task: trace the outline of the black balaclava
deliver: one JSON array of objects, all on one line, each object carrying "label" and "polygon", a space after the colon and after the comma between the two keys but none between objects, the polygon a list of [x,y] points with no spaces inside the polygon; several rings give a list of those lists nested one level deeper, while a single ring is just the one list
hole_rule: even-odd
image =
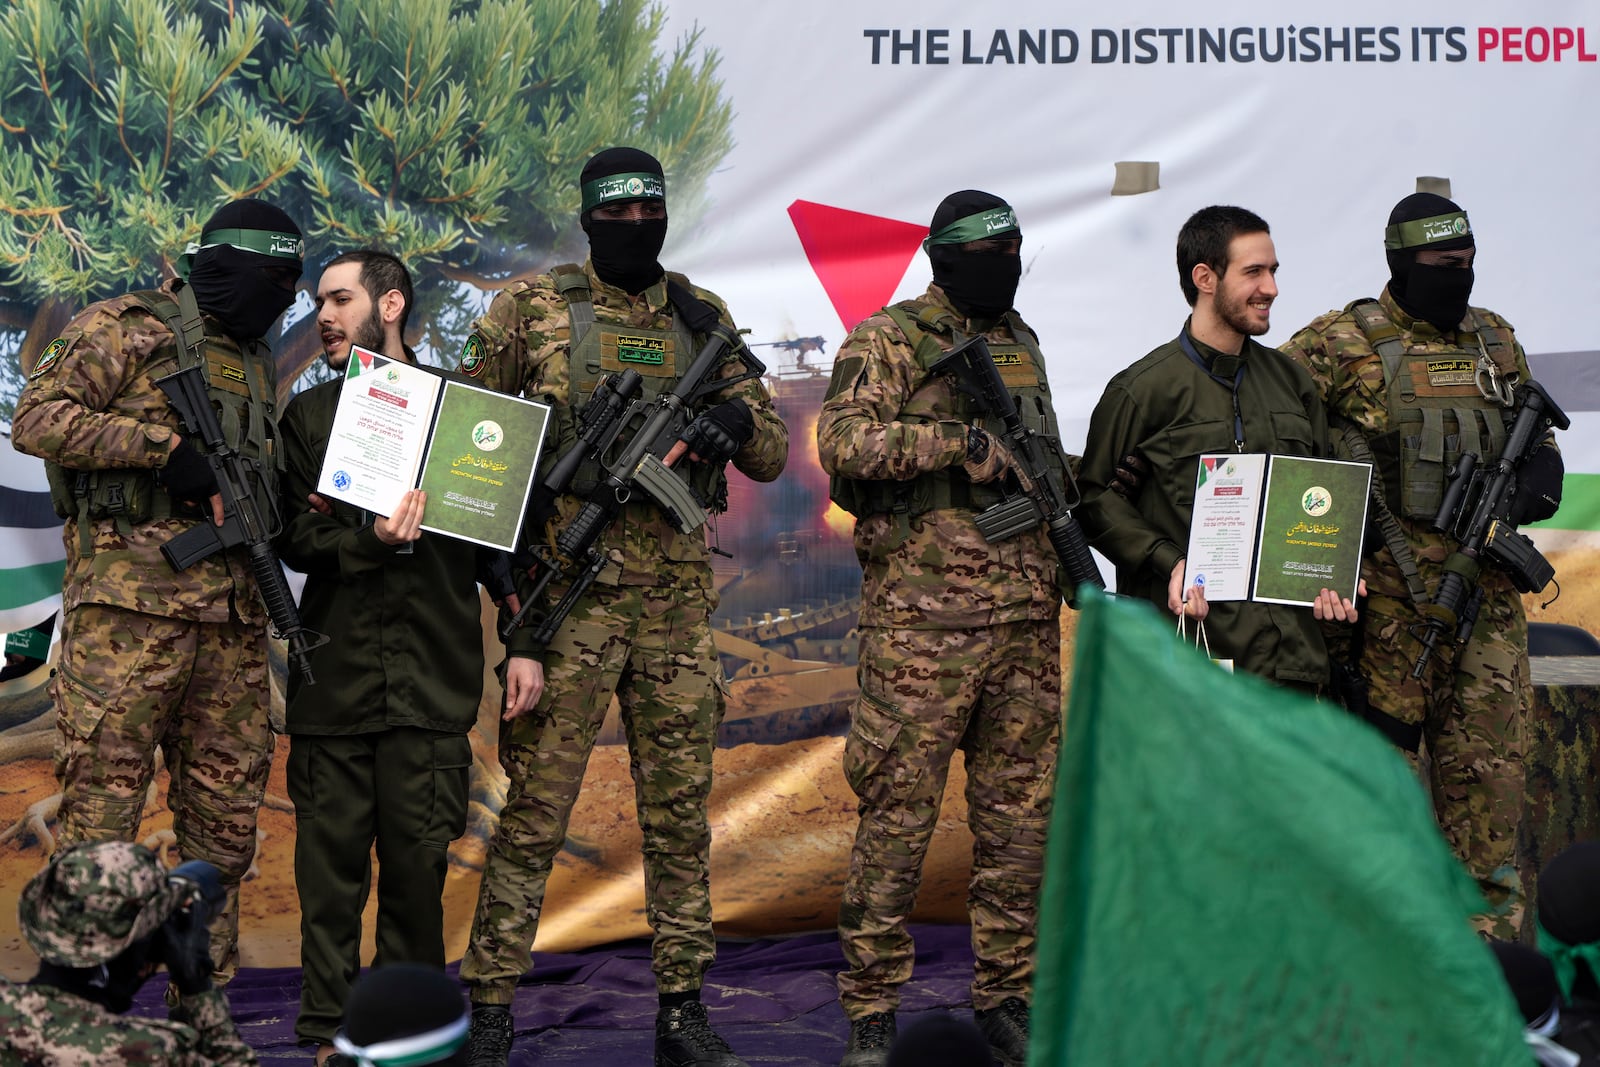
[{"label": "black balaclava", "polygon": [[1015,213],[1004,200],[980,190],[963,190],[947,196],[935,211],[924,246],[932,265],[933,279],[957,309],[972,319],[995,320],[1012,307],[1021,274],[1021,256],[1015,253],[962,251],[961,244],[990,237],[1021,238]]},{"label": "black balaclava", "polygon": [[663,170],[659,162],[648,153],[627,146],[602,150],[586,163],[580,175],[581,206],[580,223],[589,238],[591,262],[600,280],[637,295],[662,278],[664,272],[658,261],[667,231],[667,218],[630,221],[592,219],[591,209],[601,205],[665,198]]},{"label": "black balaclava", "polygon": [[1491,940],[1489,944],[1500,966],[1507,984],[1516,1000],[1525,1025],[1535,1025],[1548,1018],[1552,1008],[1557,1004],[1559,993],[1555,973],[1550,961],[1535,949],[1522,943]]},{"label": "black balaclava", "polygon": [[[261,200],[247,199],[230,202],[217,210],[204,226],[199,244],[186,253],[185,260],[193,259],[186,275],[200,309],[218,320],[229,335],[242,343],[262,338],[295,299],[294,284],[303,269],[304,244],[300,229],[285,212]],[[285,267],[294,270],[294,280],[288,279]]]},{"label": "black balaclava", "polygon": [[461,1064],[467,1059],[465,1046],[470,1023],[469,1007],[456,981],[437,968],[413,963],[398,963],[368,971],[353,986],[345,1004],[344,1025],[334,1039],[335,1048],[359,1062],[406,1062],[412,1064]]},{"label": "black balaclava", "polygon": [[1417,192],[1403,199],[1393,208],[1385,234],[1386,257],[1391,271],[1389,290],[1408,315],[1429,322],[1442,331],[1455,330],[1465,317],[1474,278],[1473,269],[1419,264],[1415,261],[1418,250],[1454,251],[1475,247],[1467,215],[1455,202],[1436,194]]},{"label": "black balaclava", "polygon": [[1575,990],[1590,1000],[1600,995],[1600,973],[1596,969],[1595,958],[1600,955],[1600,840],[1573,844],[1551,859],[1540,872],[1537,885],[1536,933],[1539,947],[1555,964],[1563,993],[1569,1000]]}]

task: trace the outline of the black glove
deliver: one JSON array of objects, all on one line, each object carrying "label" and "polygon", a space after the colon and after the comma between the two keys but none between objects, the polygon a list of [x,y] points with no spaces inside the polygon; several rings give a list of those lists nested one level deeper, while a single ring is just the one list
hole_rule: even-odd
[{"label": "black glove", "polygon": [[179,904],[162,926],[163,957],[174,986],[183,997],[197,995],[210,989],[214,963],[210,955],[210,922],[220,909],[225,898],[216,867],[202,861],[191,861],[173,869],[168,881],[184,886],[185,892]]},{"label": "black glove", "polygon": [[1510,519],[1514,525],[1540,521],[1555,515],[1561,503],[1564,463],[1558,450],[1546,444],[1532,453],[1517,472],[1518,483],[1510,509]]},{"label": "black glove", "polygon": [[1108,487],[1113,492],[1131,501],[1136,498],[1150,469],[1148,462],[1135,452],[1125,456],[1115,466],[1112,479]]},{"label": "black glove", "polygon": [[488,591],[492,602],[498,605],[516,592],[511,555],[503,551],[483,549],[476,554],[475,579]]},{"label": "black glove", "polygon": [[721,403],[697,416],[685,430],[681,438],[688,446],[690,452],[704,462],[715,464],[726,463],[754,434],[754,423],[750,409],[743,399],[736,398]]},{"label": "black glove", "polygon": [[172,499],[183,502],[204,502],[220,490],[209,460],[196,449],[188,439],[184,438],[170,453],[167,464],[159,470],[159,479]]}]

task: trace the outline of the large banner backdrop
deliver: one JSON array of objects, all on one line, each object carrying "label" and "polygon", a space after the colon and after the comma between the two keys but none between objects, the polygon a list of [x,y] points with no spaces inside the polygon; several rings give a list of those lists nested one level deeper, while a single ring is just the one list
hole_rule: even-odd
[{"label": "large banner backdrop", "polygon": [[[1177,333],[1187,311],[1174,276],[1174,237],[1186,216],[1209,203],[1239,203],[1269,220],[1282,264],[1269,344],[1385,283],[1382,230],[1392,204],[1420,186],[1447,192],[1469,211],[1479,246],[1473,300],[1513,321],[1537,376],[1570,415],[1565,504],[1535,535],[1557,566],[1562,596],[1529,598],[1531,617],[1600,629],[1600,327],[1600,276],[1589,253],[1600,232],[1600,143],[1587,116],[1600,109],[1600,17],[1580,0],[1416,2],[1210,3],[972,5],[939,0],[774,5],[725,0],[396,1],[383,5],[142,0],[18,0],[0,14],[0,411],[4,420],[38,354],[83,303],[158,282],[218,202],[258,194],[288,208],[309,233],[308,275],[276,345],[283,393],[319,377],[310,295],[322,262],[355,246],[385,246],[408,260],[420,284],[412,338],[431,361],[452,366],[469,321],[510,278],[584,256],[575,176],[593,150],[623,142],[654,151],[666,164],[671,228],[663,262],[722,295],[763,360],[793,441],[789,469],[775,485],[736,484],[720,530],[718,637],[730,691],[713,803],[715,908],[724,933],[749,935],[832,926],[854,826],[854,801],[839,766],[853,680],[859,581],[847,517],[829,505],[813,431],[835,351],[853,324],[885,303],[921,292],[930,276],[919,245],[937,201],[958,188],[986,188],[1016,206],[1025,236],[1018,308],[1042,338],[1068,449],[1080,448],[1090,412],[1109,376]],[[614,721],[598,747],[547,897],[538,948],[564,949],[647,933],[626,746]],[[49,756],[54,727],[42,671],[0,685],[0,914],[51,849],[55,800]],[[0,466],[0,630],[22,629],[50,615],[62,556],[37,463],[16,455]],[[243,891],[245,964],[289,967],[299,961],[290,810],[279,765],[262,816],[257,873]],[[486,678],[469,833],[456,844],[447,901],[453,957],[463,948],[482,858],[504,790],[493,752],[498,688]],[[968,857],[962,775],[954,774],[921,900],[921,918],[962,918]],[[12,926],[0,927],[0,970],[21,977],[31,963]],[[161,784],[143,829],[155,846],[171,843]]]}]

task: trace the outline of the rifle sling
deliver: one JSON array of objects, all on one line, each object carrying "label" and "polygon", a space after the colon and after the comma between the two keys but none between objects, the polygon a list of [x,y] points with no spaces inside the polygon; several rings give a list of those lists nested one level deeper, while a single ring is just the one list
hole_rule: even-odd
[{"label": "rifle sling", "polygon": [[[1371,493],[1373,505],[1373,515],[1384,540],[1403,576],[1412,602],[1420,609],[1428,600],[1427,590],[1401,526],[1386,503],[1381,478],[1374,476],[1371,481]],[[1355,425],[1345,422],[1341,431],[1345,446],[1355,461],[1373,465],[1374,459],[1366,438]]]}]

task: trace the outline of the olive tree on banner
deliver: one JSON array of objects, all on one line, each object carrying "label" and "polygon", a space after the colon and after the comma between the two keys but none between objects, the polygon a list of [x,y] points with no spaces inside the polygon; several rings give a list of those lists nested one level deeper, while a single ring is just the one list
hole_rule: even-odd
[{"label": "olive tree on banner", "polygon": [[[491,288],[578,251],[576,173],[586,157],[607,144],[631,143],[657,154],[673,181],[675,206],[688,203],[729,147],[730,108],[722,95],[715,53],[699,47],[697,33],[663,45],[663,11],[644,0],[487,0],[403,0],[377,5],[292,0],[271,4],[184,0],[13,0],[0,17],[0,325],[11,337],[4,390],[82,304],[162,280],[215,206],[242,195],[269,198],[300,220],[308,236],[308,272],[339,251],[372,244],[402,256],[417,277],[419,338],[446,352],[459,340],[471,309],[459,307],[462,287]],[[306,315],[276,345],[285,390],[318,353],[313,324]],[[9,411],[15,392],[0,394],[0,415]]]}]

